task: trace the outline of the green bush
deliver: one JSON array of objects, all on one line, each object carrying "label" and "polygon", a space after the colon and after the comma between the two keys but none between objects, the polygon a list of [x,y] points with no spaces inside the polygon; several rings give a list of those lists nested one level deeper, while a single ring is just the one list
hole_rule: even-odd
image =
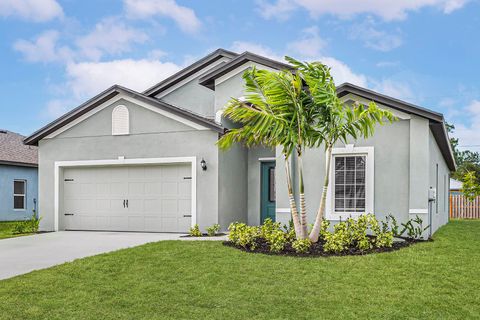
[{"label": "green bush", "polygon": [[260,227],[260,236],[265,239],[267,239],[272,234],[280,230],[281,230],[281,224],[277,222],[277,223],[272,220],[271,218],[266,218],[268,219],[265,219],[263,224]]},{"label": "green bush", "polygon": [[312,244],[311,240],[308,238],[304,239],[300,239],[293,241],[292,246],[298,254],[299,253],[306,253],[309,251]]},{"label": "green bush", "polygon": [[268,242],[270,251],[276,253],[281,252],[284,248],[287,242],[287,238],[286,236],[287,234],[283,231],[279,229],[277,229],[267,234],[266,238],[263,238]]},{"label": "green bush", "polygon": [[219,224],[215,224],[212,226],[207,228],[207,232],[208,236],[213,236],[217,235],[220,230],[220,226]]},{"label": "green bush", "polygon": [[416,217],[417,218],[408,220],[406,223],[402,223],[403,228],[401,232],[400,231],[400,236],[403,236],[404,233],[407,232],[407,237],[411,239],[419,240],[419,239],[423,238],[423,232],[427,230],[430,226],[431,225],[427,225],[424,229],[423,226],[423,221],[417,214]]},{"label": "green bush", "polygon": [[194,226],[189,229],[189,235],[195,237],[201,237],[203,235],[202,232],[201,232],[198,224],[195,224]]},{"label": "green bush", "polygon": [[236,245],[241,246],[246,249],[254,250],[256,247],[256,241],[260,236],[260,232],[258,227],[248,226],[244,223],[235,222],[235,223],[230,224],[229,229],[228,227],[229,233],[229,240]]},{"label": "green bush", "polygon": [[29,220],[21,221],[16,222],[13,226],[12,231],[13,234],[23,234],[34,233],[38,232],[39,226],[39,225],[41,218],[37,218],[36,212],[34,211],[31,218]]},{"label": "green bush", "polygon": [[[373,214],[369,214],[365,215],[361,215],[356,219],[350,218],[345,221],[341,221],[334,226],[334,231],[329,233],[327,223],[323,224],[321,234],[325,241],[324,247],[324,251],[339,253],[345,251],[349,248],[356,248],[362,251],[370,250],[374,247],[378,248],[387,247],[391,247],[393,244],[393,232],[389,230],[389,225],[385,222],[379,222]],[[372,236],[368,235],[370,229]]]}]

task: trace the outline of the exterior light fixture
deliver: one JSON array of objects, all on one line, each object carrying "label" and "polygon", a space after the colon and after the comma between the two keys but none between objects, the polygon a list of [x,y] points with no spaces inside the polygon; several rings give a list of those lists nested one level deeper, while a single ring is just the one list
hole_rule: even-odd
[{"label": "exterior light fixture", "polygon": [[202,158],[201,162],[200,163],[201,167],[203,170],[204,171],[208,170],[207,169],[207,166],[206,161]]}]

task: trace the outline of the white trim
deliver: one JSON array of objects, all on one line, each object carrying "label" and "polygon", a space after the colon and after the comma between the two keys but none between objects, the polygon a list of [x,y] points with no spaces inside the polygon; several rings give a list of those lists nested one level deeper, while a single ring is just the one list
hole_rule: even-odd
[{"label": "white trim", "polygon": [[[354,147],[354,145],[347,145],[343,148],[332,148],[332,160],[335,155],[359,155],[363,154],[366,155],[366,183],[365,198],[366,202],[365,213],[374,213],[374,147],[370,146],[364,147]],[[326,219],[331,220],[337,220],[341,219],[344,220],[350,217],[356,218],[362,214],[358,212],[340,213],[333,213],[334,203],[333,205],[334,198],[332,190],[334,186],[334,161],[331,161],[330,164],[330,173],[329,180],[330,182],[327,191],[326,214]]]},{"label": "white trim", "polygon": [[205,74],[210,70],[222,63],[230,61],[230,59],[226,58],[222,58],[210,64],[188,77],[172,86],[167,89],[164,90],[155,95],[155,98],[159,99],[165,96],[183,86],[189,82],[195,79],[203,74]]},{"label": "white trim", "polygon": [[[117,135],[129,135],[130,133],[130,121],[129,110],[127,106],[120,104],[113,108],[111,116],[112,118],[112,135],[116,136]],[[121,116],[119,118],[119,112]]]},{"label": "white trim", "polygon": [[276,208],[276,213],[289,213],[291,212],[290,208]]},{"label": "white trim", "polygon": [[54,173],[54,231],[59,231],[59,216],[60,198],[59,194],[60,186],[60,169],[71,167],[94,166],[113,166],[136,165],[159,164],[184,163],[191,163],[191,174],[192,178],[191,182],[191,197],[192,213],[191,226],[193,227],[197,222],[197,209],[196,205],[197,201],[196,183],[197,179],[197,157],[193,156],[189,157],[176,157],[154,158],[122,159],[91,160],[69,161],[57,161],[53,164],[55,168]]},{"label": "white trim", "polygon": [[181,123],[198,130],[209,130],[209,128],[186,119],[159,108],[155,107],[136,99],[130,97],[124,94],[119,94],[112,99],[105,102],[69,123],[56,130],[44,138],[48,139],[53,138],[78,124],[97,113],[110,106],[122,99],[137,105]]},{"label": "white trim", "polygon": [[[27,180],[25,179],[14,179],[13,182],[14,182],[13,199],[14,201],[15,197],[23,196],[23,208],[15,208],[15,203],[13,206],[13,211],[23,212],[27,210]],[[24,186],[24,193],[22,194],[16,194],[15,191],[15,182],[23,182]]]},{"label": "white trim", "polygon": [[264,70],[277,71],[274,69],[261,64],[250,61],[246,61],[246,62],[236,68],[221,76],[216,79],[215,80],[215,86],[216,86],[224,82],[249,68],[256,66],[261,66],[261,69]]},{"label": "white trim", "polygon": [[428,209],[409,209],[409,214],[428,214]]},{"label": "white trim", "polygon": [[276,161],[276,158],[274,157],[261,157],[263,158],[258,158],[258,161],[262,162],[275,161]]}]

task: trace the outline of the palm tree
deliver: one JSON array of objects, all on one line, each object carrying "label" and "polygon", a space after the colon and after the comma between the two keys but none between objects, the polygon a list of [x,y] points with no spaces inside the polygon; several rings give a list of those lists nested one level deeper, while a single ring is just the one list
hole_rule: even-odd
[{"label": "palm tree", "polygon": [[374,102],[370,102],[368,106],[357,103],[352,106],[344,104],[337,95],[335,83],[328,67],[319,62],[303,63],[287,56],[287,61],[294,66],[303,79],[308,98],[304,102],[304,109],[308,111],[309,117],[315,119],[312,125],[314,133],[309,136],[308,147],[317,147],[324,146],[327,160],[321,198],[314,225],[309,237],[312,242],[318,242],[322,222],[325,212],[325,207],[331,167],[332,149],[337,142],[347,143],[351,139],[367,138],[373,134],[377,124],[383,124],[385,119],[392,122],[396,119],[391,112],[378,108]]},{"label": "palm tree", "polygon": [[[305,95],[303,88],[303,81],[299,75],[287,70],[279,72],[274,72],[253,68],[246,71],[243,76],[245,83],[245,99],[231,99],[224,111],[224,115],[234,122],[241,124],[241,127],[232,129],[220,138],[218,144],[221,149],[229,149],[234,143],[242,142],[248,147],[256,145],[261,145],[274,148],[278,146],[282,146],[282,154],[285,161],[285,167],[290,208],[297,238],[305,239],[308,235],[305,199],[303,193],[303,182],[300,183],[300,203],[301,213],[300,218],[295,200],[290,168],[290,159],[294,151],[301,158],[305,133],[309,119],[305,117],[302,107],[302,101]],[[300,175],[303,178],[303,172],[299,171]]]},{"label": "palm tree", "polygon": [[[237,142],[243,142],[247,147],[258,145],[273,147],[281,146],[284,159],[290,208],[297,238],[302,239],[309,237],[312,242],[317,242],[325,209],[326,196],[329,183],[330,164],[333,145],[339,141],[346,143],[350,139],[365,138],[373,134],[376,123],[382,124],[384,119],[393,121],[394,117],[390,112],[380,109],[372,101],[368,107],[358,104],[352,107],[343,104],[337,96],[336,88],[328,67],[318,62],[303,63],[289,57],[285,58],[295,69],[276,72],[253,68],[244,72],[245,88],[245,99],[232,99],[225,108],[224,115],[242,126],[230,130],[219,139],[218,144],[221,149],[227,149]],[[307,229],[307,217],[303,170],[303,153],[306,148],[317,148],[323,145],[327,154],[327,170],[323,186],[321,199],[314,226],[309,236]],[[300,215],[299,216],[292,183],[289,160],[295,151],[298,160]]]}]

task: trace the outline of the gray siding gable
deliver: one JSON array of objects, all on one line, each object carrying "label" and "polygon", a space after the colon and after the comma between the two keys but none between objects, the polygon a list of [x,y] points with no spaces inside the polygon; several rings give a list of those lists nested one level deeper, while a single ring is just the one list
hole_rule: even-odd
[{"label": "gray siding gable", "polygon": [[124,99],[120,99],[86,119],[56,136],[56,138],[73,138],[84,137],[107,136],[112,135],[112,112],[115,107],[119,105],[123,105],[127,107],[129,111],[130,121],[130,135],[186,131],[197,130],[177,121],[147,109],[134,103]]}]

